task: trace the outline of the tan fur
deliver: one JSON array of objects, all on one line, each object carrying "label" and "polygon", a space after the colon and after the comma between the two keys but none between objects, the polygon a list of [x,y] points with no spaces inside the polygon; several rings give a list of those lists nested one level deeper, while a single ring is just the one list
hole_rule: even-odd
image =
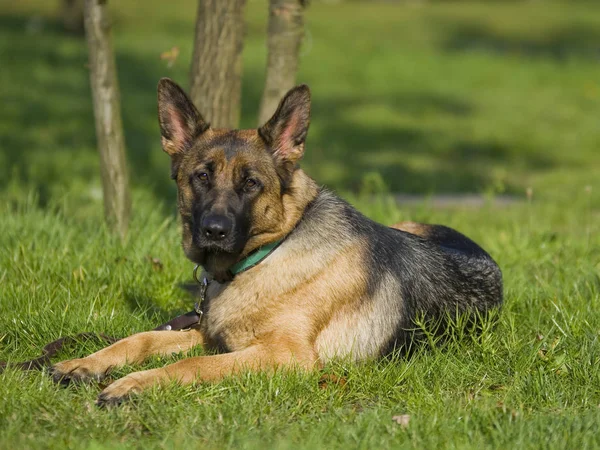
[{"label": "tan fur", "polygon": [[[139,392],[160,383],[171,382],[175,381],[181,384],[188,384],[198,381],[212,381],[245,370],[267,370],[283,365],[296,365],[297,361],[284,342],[270,347],[258,345],[248,347],[239,351],[219,355],[195,357],[186,359],[162,368],[148,370],[133,373],[110,384],[99,396],[100,401],[123,398],[135,392]],[[302,364],[300,365],[309,368],[309,366]]]},{"label": "tan fur", "polygon": [[[234,281],[223,285],[213,283],[208,293],[210,300],[207,306],[211,314],[201,327],[210,345],[216,345],[210,337],[219,336],[229,348],[235,350],[281,338],[293,339],[297,359],[314,364],[320,356],[316,344],[316,338],[332,317],[333,313],[351,301],[359,302],[364,292],[364,278],[359,267],[354,262],[362,256],[363,247],[360,242],[351,247],[330,249],[331,251],[319,254],[319,261],[314,261],[313,254],[296,252],[293,248],[276,250],[265,262],[255,268],[252,273],[243,273],[237,276]],[[288,268],[294,266],[294,276],[290,277]]]},{"label": "tan fur", "polygon": [[[246,255],[255,249],[270,242],[278,240],[289,234],[301,217],[304,210],[308,204],[317,194],[317,184],[301,170],[297,170],[294,175],[290,188],[290,193],[284,194],[280,200],[278,192],[274,192],[269,195],[263,195],[253,208],[254,226],[251,232],[252,237],[248,242],[241,255]],[[272,207],[280,202],[281,208],[276,210]]]},{"label": "tan fur", "polygon": [[392,276],[386,276],[386,280],[372,298],[362,298],[357,301],[344,305],[336,310],[333,316],[318,336],[315,344],[321,360],[325,362],[336,357],[348,357],[354,360],[363,360],[381,353],[382,348],[392,337],[401,314],[397,304],[389,304],[386,299],[393,298],[395,293],[400,291],[400,287]]},{"label": "tan fur", "polygon": [[392,228],[397,229],[403,231],[420,236],[424,238],[428,237],[431,226],[426,224],[408,221],[403,221],[390,226]]}]

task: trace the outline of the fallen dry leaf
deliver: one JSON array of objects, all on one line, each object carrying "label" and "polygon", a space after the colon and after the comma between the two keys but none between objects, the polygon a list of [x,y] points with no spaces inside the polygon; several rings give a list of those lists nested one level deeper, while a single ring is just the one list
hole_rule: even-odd
[{"label": "fallen dry leaf", "polygon": [[178,57],[180,52],[179,47],[175,46],[169,50],[164,52],[160,54],[160,59],[163,60],[167,61],[167,65],[170,69],[173,66],[176,61]]},{"label": "fallen dry leaf", "polygon": [[408,427],[410,420],[410,415],[405,414],[403,415],[396,415],[392,417],[393,422],[394,421],[404,429]]},{"label": "fallen dry leaf", "polygon": [[336,385],[340,387],[344,387],[348,381],[344,378],[333,374],[323,374],[319,380],[318,384],[320,389],[325,389],[330,385],[328,384]]},{"label": "fallen dry leaf", "polygon": [[160,259],[150,256],[148,256],[148,258],[152,265],[153,270],[158,271],[162,271],[163,267],[163,265]]}]

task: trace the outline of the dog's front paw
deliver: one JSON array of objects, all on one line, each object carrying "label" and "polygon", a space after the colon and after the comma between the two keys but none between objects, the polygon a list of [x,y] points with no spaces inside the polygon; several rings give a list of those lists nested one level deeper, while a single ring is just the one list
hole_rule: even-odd
[{"label": "dog's front paw", "polygon": [[100,393],[97,399],[96,404],[101,407],[107,407],[119,405],[129,398],[131,394],[141,392],[143,388],[143,384],[138,380],[136,380],[136,374],[134,373],[113,382]]},{"label": "dog's front paw", "polygon": [[51,367],[50,372],[53,378],[56,383],[65,384],[72,382],[83,382],[100,381],[105,378],[111,367],[105,367],[95,361],[89,357],[84,358],[68,360],[60,362]]}]

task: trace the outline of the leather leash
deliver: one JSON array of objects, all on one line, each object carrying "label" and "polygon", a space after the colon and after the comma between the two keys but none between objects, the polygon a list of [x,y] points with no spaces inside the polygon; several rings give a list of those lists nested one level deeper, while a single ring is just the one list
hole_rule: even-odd
[{"label": "leather leash", "polygon": [[[32,370],[41,370],[50,366],[51,358],[57,354],[65,345],[82,341],[97,340],[106,341],[109,345],[122,339],[99,333],[84,332],[73,336],[62,337],[44,346],[40,356],[31,360],[17,363],[8,363],[4,361],[0,361],[0,373],[4,371],[7,367],[20,369],[25,371]],[[155,328],[153,331],[179,331],[190,327],[198,323],[202,316],[194,310],[181,315]]]}]

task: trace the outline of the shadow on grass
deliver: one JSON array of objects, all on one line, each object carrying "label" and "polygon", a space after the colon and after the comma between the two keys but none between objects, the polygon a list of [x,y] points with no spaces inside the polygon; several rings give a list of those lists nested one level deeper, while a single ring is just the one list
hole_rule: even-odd
[{"label": "shadow on grass", "polygon": [[521,55],[527,57],[541,57],[550,58],[561,61],[574,57],[585,58],[596,61],[600,61],[600,30],[583,24],[566,26],[553,30],[545,35],[538,37],[519,35],[508,35],[493,31],[483,25],[469,24],[462,24],[456,28],[443,45],[446,50],[455,51],[485,51],[498,54],[508,54]]},{"label": "shadow on grass", "polygon": [[[6,83],[0,90],[0,96],[5,107],[0,109],[0,145],[8,154],[9,166],[0,171],[0,190],[12,177],[38,190],[41,206],[49,200],[51,185],[69,185],[69,180],[75,178],[87,180],[99,178],[92,104],[88,77],[86,45],[83,39],[62,31],[58,24],[46,20],[39,30],[30,31],[30,18],[0,15],[0,53],[3,65],[11,70],[10,85]],[[164,75],[164,68],[159,62],[149,61],[129,53],[117,52],[117,62],[122,100],[122,118],[125,131],[129,169],[134,183],[151,187],[159,199],[174,199],[174,188],[169,177],[169,161],[160,149],[160,139],[155,117],[157,80]],[[163,167],[153,164],[152,152],[164,156]],[[155,129],[150,131],[147,123],[150,116]]]},{"label": "shadow on grass", "polygon": [[[310,137],[305,161],[318,180],[325,180],[334,187],[358,189],[366,172],[378,172],[392,191],[416,194],[439,192],[466,193],[480,192],[492,183],[491,174],[493,168],[501,165],[508,166],[516,163],[539,169],[549,168],[556,164],[553,160],[536,152],[510,148],[502,142],[476,140],[467,135],[463,136],[432,130],[418,122],[420,117],[441,118],[453,121],[476,114],[472,105],[459,99],[425,92],[407,94],[397,94],[379,98],[355,96],[346,98],[314,98],[313,121],[318,122],[319,135]],[[346,114],[347,110],[360,111],[368,108],[389,111],[389,116],[409,117],[415,119],[407,124],[398,125],[387,122],[378,123],[365,112],[363,120],[349,119]],[[420,161],[419,167],[415,168],[414,160]],[[511,186],[506,186],[507,192],[512,192]]]},{"label": "shadow on grass", "polygon": [[152,323],[151,329],[169,321],[182,314],[190,311],[194,303],[192,300],[199,293],[196,287],[191,280],[189,283],[182,283],[178,286],[181,290],[182,296],[190,298],[189,305],[182,309],[167,309],[160,306],[155,299],[148,295],[132,291],[126,291],[124,296],[126,306],[134,316],[144,318]]},{"label": "shadow on grass", "polygon": [[[0,166],[0,191],[13,179],[37,190],[42,206],[49,201],[56,186],[73,186],[74,180],[79,180],[78,186],[89,189],[89,180],[99,180],[92,107],[89,88],[85,40],[61,31],[59,24],[47,22],[35,29],[28,17],[0,15],[0,63],[10,70],[9,81],[0,86],[0,144],[9,159]],[[353,92],[342,98],[323,95],[314,98],[313,119],[315,131],[310,134],[305,166],[313,176],[337,189],[356,189],[366,171],[379,172],[393,192],[428,193],[435,191],[478,192],[492,183],[490,173],[493,165],[509,162],[514,156],[512,150],[498,142],[478,142],[429,130],[426,126],[382,122],[366,116],[364,121],[350,120],[346,113],[350,110],[381,108],[377,117],[386,117],[386,112],[407,117],[467,118],[477,113],[470,104],[459,99],[430,92],[398,93],[392,90],[389,96],[375,97]],[[117,61],[122,98],[122,113],[126,139],[129,168],[134,185],[150,188],[160,203],[174,205],[175,187],[169,177],[169,158],[161,152],[156,115],[156,83],[159,78],[170,74],[164,63],[117,47]],[[248,69],[243,82],[242,124],[254,127],[265,74]],[[524,166],[549,167],[554,163],[530,152],[519,155]]]}]

